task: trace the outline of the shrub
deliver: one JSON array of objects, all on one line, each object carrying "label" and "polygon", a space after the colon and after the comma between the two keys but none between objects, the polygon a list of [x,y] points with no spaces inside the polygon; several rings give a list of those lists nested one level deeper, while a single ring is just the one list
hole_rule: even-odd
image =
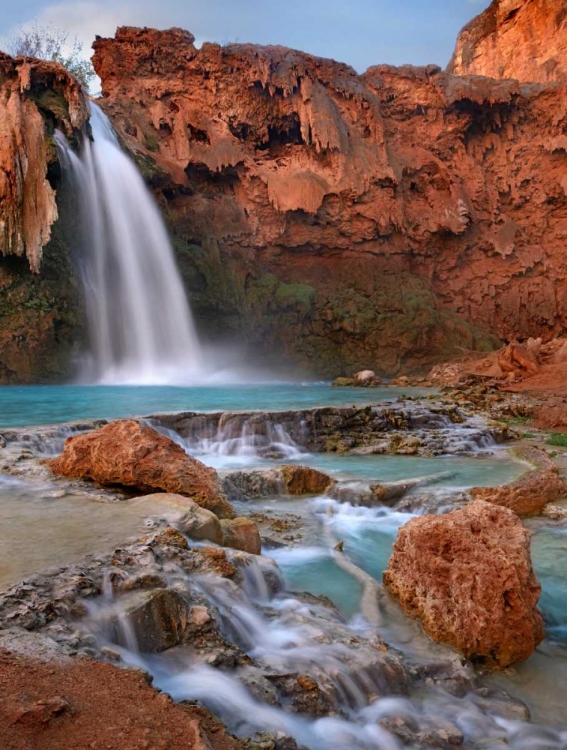
[{"label": "shrub", "polygon": [[83,57],[83,46],[77,37],[69,37],[69,33],[52,25],[42,26],[36,24],[32,26],[23,27],[15,34],[8,46],[8,51],[14,56],[30,57],[59,63],[88,90],[90,84],[96,76],[92,63]]},{"label": "shrub", "polygon": [[546,442],[549,445],[560,447],[567,448],[567,433],[557,433],[550,435]]}]

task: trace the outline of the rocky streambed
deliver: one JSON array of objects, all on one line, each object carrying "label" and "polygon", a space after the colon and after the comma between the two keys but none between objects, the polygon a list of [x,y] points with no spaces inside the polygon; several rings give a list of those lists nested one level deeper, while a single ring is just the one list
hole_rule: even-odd
[{"label": "rocky streambed", "polygon": [[[530,654],[543,635],[544,625],[536,608],[540,587],[532,569],[529,535],[513,509],[515,499],[537,494],[544,483],[544,498],[560,505],[564,488],[553,463],[538,454],[510,456],[504,444],[513,435],[507,426],[448,398],[400,401],[361,408],[327,408],[268,413],[169,414],[129,420],[2,431],[0,513],[7,508],[0,547],[4,589],[0,596],[0,676],[9,674],[8,688],[29,671],[37,684],[31,693],[14,686],[0,701],[0,722],[9,747],[22,747],[40,726],[45,747],[82,747],[73,732],[95,714],[101,684],[108,680],[116,694],[115,731],[91,736],[114,747],[182,747],[183,726],[195,747],[324,748],[472,747],[561,747],[564,737],[551,683],[540,666],[532,677],[549,699],[548,711],[523,687],[513,662]],[[538,663],[551,651],[557,664],[562,655],[559,611],[546,603],[555,591],[544,576],[545,642],[525,664]],[[562,534],[563,522],[540,518],[529,522],[537,533]],[[135,693],[148,712],[141,725],[127,706],[126,696]],[[389,569],[388,562],[399,527],[416,530],[399,537]],[[43,534],[29,520],[40,514]],[[508,670],[493,673],[494,663]]]}]

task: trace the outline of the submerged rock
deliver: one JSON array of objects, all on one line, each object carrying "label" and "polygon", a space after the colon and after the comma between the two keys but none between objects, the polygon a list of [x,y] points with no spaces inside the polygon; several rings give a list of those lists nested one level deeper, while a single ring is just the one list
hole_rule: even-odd
[{"label": "submerged rock", "polygon": [[407,614],[418,619],[426,632],[433,640],[450,645],[468,658],[488,666],[505,667],[528,658],[543,638],[543,620],[536,606],[541,589],[532,568],[530,556],[530,534],[513,512],[478,500],[464,509],[440,516],[424,516],[413,519],[400,529],[383,581],[389,591],[400,603]]},{"label": "submerged rock", "polygon": [[310,467],[295,465],[287,465],[272,469],[231,472],[223,478],[223,489],[231,500],[238,501],[243,501],[253,498],[265,497],[273,495],[287,495],[298,496],[323,494],[335,484],[334,480],[326,474]]},{"label": "submerged rock", "polygon": [[94,481],[102,485],[114,485],[131,487],[142,492],[161,491],[183,495],[191,498],[199,505],[213,512],[220,518],[233,518],[235,514],[223,491],[216,471],[191,457],[177,444],[148,426],[136,420],[118,420],[86,434],[67,438],[63,452],[58,458],[47,461],[48,465],[55,474]]},{"label": "submerged rock", "polygon": [[223,519],[221,523],[223,535],[223,545],[238,550],[255,555],[261,555],[261,540],[257,525],[254,521],[248,518],[241,517],[233,519]]},{"label": "submerged rock", "polygon": [[312,495],[325,493],[334,483],[334,480],[326,474],[310,467],[291,465],[280,467],[280,473],[282,477],[284,488],[286,494],[298,496],[305,495]]},{"label": "submerged rock", "polygon": [[541,514],[545,505],[556,501],[567,493],[567,487],[559,476],[557,467],[544,451],[531,446],[522,446],[514,450],[517,457],[531,464],[532,468],[513,483],[497,487],[489,487],[473,488],[470,493],[476,498],[491,503],[509,508],[520,516],[532,516]]}]

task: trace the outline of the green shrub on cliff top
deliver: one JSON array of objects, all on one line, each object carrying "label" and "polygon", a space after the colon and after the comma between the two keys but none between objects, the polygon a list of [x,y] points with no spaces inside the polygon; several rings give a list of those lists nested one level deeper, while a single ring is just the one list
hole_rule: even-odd
[{"label": "green shrub on cliff top", "polygon": [[91,62],[83,57],[83,45],[76,36],[70,38],[69,33],[56,27],[52,24],[41,26],[37,24],[25,27],[17,31],[8,45],[8,51],[14,56],[30,57],[59,63],[88,90],[91,83],[95,78],[96,74]]}]

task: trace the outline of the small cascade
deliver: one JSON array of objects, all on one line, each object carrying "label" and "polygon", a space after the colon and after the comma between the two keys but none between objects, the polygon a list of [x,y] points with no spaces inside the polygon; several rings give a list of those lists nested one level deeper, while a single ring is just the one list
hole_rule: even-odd
[{"label": "small cascade", "polygon": [[78,259],[84,291],[89,332],[90,352],[83,365],[82,379],[92,382],[140,384],[185,384],[200,381],[203,376],[203,356],[171,244],[158,209],[135,164],[123,151],[106,116],[96,104],[91,103],[91,124],[93,140],[84,137],[80,159],[60,132],[55,136],[63,160],[73,176],[80,203],[83,225],[83,238]]},{"label": "small cascade", "polygon": [[[108,581],[101,599],[85,603],[90,614],[84,623],[101,646],[108,644],[114,652],[118,651],[124,663],[147,670],[153,677],[153,685],[177,700],[200,701],[227,723],[230,731],[245,738],[258,732],[269,732],[283,739],[293,737],[299,745],[316,750],[399,750],[402,746],[391,729],[404,729],[409,739],[426,738],[428,746],[505,746],[519,750],[534,746],[562,748],[560,734],[510,716],[517,704],[491,700],[486,691],[476,689],[464,667],[460,672],[461,689],[455,694],[437,687],[412,690],[410,674],[396,656],[377,649],[373,629],[367,631],[348,623],[323,604],[307,603],[283,588],[271,594],[261,581],[269,584],[268,566],[256,569],[255,562],[241,566],[245,585],[210,574],[188,576],[173,564],[169,571],[169,584],[193,601],[207,602],[226,638],[246,652],[253,663],[229,671],[211,666],[184,645],[165,653],[145,653],[137,648],[136,637],[123,616],[130,598],[114,597]],[[265,683],[267,674],[271,685],[282,684],[298,675],[317,683],[320,696],[333,707],[333,714],[319,719],[290,707],[284,689],[276,703],[266,702],[249,687],[248,676]],[[460,659],[438,646],[439,654],[432,660],[424,658],[424,674],[441,668],[453,659],[459,669]],[[426,642],[416,625],[416,638]]]},{"label": "small cascade", "polygon": [[286,461],[295,461],[307,456],[307,452],[296,440],[303,436],[290,434],[290,430],[267,415],[258,414],[250,417],[237,414],[225,413],[218,418],[201,415],[193,417],[185,427],[182,434],[161,424],[159,419],[148,419],[148,424],[180,445],[191,455],[218,469],[256,465],[263,459],[274,459]]}]

